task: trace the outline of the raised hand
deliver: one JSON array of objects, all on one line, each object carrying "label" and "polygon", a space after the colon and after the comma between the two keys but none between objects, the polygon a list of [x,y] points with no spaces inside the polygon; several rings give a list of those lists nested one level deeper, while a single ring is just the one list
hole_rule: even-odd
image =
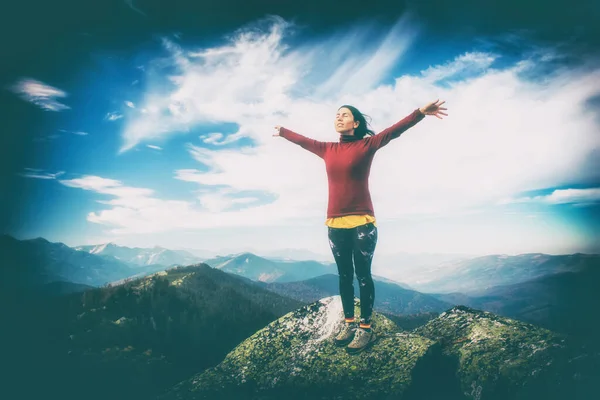
[{"label": "raised hand", "polygon": [[277,125],[278,126],[275,126],[276,133],[275,133],[271,136],[280,136],[280,130],[281,126]]},{"label": "raised hand", "polygon": [[447,116],[449,115],[445,113],[440,110],[448,110],[445,108],[440,106],[445,103],[445,101],[440,102],[438,105],[439,99],[434,102],[432,102],[423,107],[422,106],[419,110],[425,115],[433,115],[440,119],[442,119],[439,114]]}]

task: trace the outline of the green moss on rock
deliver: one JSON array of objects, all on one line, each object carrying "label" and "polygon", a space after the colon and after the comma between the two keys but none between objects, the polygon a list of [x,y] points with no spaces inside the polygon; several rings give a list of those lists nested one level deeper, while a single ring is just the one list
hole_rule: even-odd
[{"label": "green moss on rock", "polygon": [[[462,306],[453,307],[425,325],[409,332],[401,330],[391,321],[377,312],[373,315],[372,327],[380,339],[368,350],[353,356],[333,344],[333,339],[344,323],[340,296],[332,296],[307,305],[287,314],[263,328],[237,346],[220,364],[176,385],[161,400],[190,399],[340,399],[463,400],[588,399],[591,393],[599,394],[594,383],[599,377],[599,355],[569,344],[565,337],[537,326]],[[355,298],[355,316],[360,316],[360,302]]]},{"label": "green moss on rock", "polygon": [[590,367],[582,365],[592,360],[588,358],[579,365],[570,361],[581,355],[582,350],[574,346],[570,346],[566,337],[534,325],[463,306],[456,306],[421,327],[414,329],[413,332],[441,343],[444,355],[458,358],[457,376],[464,394],[467,398],[481,400],[485,399],[572,398],[571,390],[578,384],[573,378],[577,370],[585,371]]},{"label": "green moss on rock", "polygon": [[[401,396],[411,384],[412,371],[417,362],[428,352],[434,341],[410,332],[401,332],[393,322],[376,312],[372,319],[372,328],[380,338],[371,348],[357,355],[349,355],[344,348],[334,346],[333,339],[343,324],[343,313],[339,296],[333,296],[307,305],[285,315],[254,334],[235,348],[219,365],[177,385],[169,394],[168,398],[190,399],[235,397],[263,399],[287,398],[370,399],[382,396]],[[360,315],[360,302],[355,298],[356,316]]]}]

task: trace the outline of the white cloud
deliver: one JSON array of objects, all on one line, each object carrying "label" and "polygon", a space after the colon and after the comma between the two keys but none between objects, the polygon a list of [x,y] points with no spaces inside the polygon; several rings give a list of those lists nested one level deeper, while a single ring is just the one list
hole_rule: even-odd
[{"label": "white cloud", "polygon": [[153,149],[157,150],[161,150],[163,149],[159,146],[153,145],[147,145],[147,147]]},{"label": "white cloud", "polygon": [[223,133],[217,132],[213,132],[200,136],[200,138],[204,143],[216,145],[223,145],[235,142],[243,137],[239,132],[234,134],[228,135],[225,139]]},{"label": "white cloud", "polygon": [[60,111],[70,109],[70,107],[59,102],[56,98],[62,98],[67,97],[67,93],[61,90],[34,79],[28,78],[23,78],[12,86],[12,90],[24,100],[31,102],[48,111]]},{"label": "white cloud", "polygon": [[421,72],[422,78],[430,83],[434,83],[444,79],[451,78],[458,74],[477,74],[489,68],[498,57],[498,55],[479,52],[470,52],[457,57],[444,65],[432,66]]},{"label": "white cloud", "polygon": [[[110,200],[98,200],[97,202],[110,207],[97,213],[93,212],[88,214],[87,220],[91,222],[106,225],[112,227],[109,233],[114,235],[141,234],[178,230],[209,228],[215,226],[225,227],[246,226],[255,226],[259,224],[277,224],[282,217],[288,220],[293,214],[269,205],[254,207],[252,213],[248,213],[243,210],[233,211],[224,214],[220,211],[237,204],[243,204],[256,200],[250,196],[233,198],[238,191],[227,188],[216,189],[200,197],[197,203],[186,201],[158,199],[152,189],[125,186],[121,181],[94,176],[85,176],[81,178],[59,181],[62,185],[86,190],[114,197]],[[180,173],[184,178],[186,173]]]},{"label": "white cloud", "polygon": [[135,106],[133,102],[129,101],[125,101],[125,105],[131,108],[135,108]]},{"label": "white cloud", "polygon": [[123,117],[123,115],[116,112],[109,112],[104,118],[110,121],[114,121],[119,119]]}]

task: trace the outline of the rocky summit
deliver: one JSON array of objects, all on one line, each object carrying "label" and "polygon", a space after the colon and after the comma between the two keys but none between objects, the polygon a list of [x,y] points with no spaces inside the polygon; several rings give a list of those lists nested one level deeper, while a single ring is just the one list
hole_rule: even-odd
[{"label": "rocky summit", "polygon": [[[592,349],[571,342],[568,337],[531,324],[463,306],[456,306],[412,332],[440,343],[444,357],[449,357],[457,361],[456,377],[460,384],[462,393],[466,398],[479,400],[486,399],[577,399],[600,398],[596,383],[600,377],[600,352],[598,348]],[[590,394],[596,392],[596,397]]]},{"label": "rocky summit", "polygon": [[[287,314],[258,331],[240,344],[218,365],[176,385],[159,399],[400,399],[404,400],[429,399],[467,399],[486,400],[490,399],[579,398],[574,391],[581,390],[591,381],[589,369],[598,366],[598,357],[589,356],[570,348],[564,338],[547,330],[492,314],[459,306],[450,309],[425,325],[409,332],[401,330],[390,320],[375,311],[372,326],[378,337],[377,342],[369,349],[355,355],[348,354],[345,349],[334,346],[333,339],[344,323],[340,296],[331,296],[309,304]],[[360,317],[360,302],[355,298],[355,316]]]}]

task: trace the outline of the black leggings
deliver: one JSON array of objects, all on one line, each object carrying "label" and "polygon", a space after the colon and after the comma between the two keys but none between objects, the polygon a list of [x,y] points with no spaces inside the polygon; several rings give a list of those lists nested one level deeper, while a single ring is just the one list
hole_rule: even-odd
[{"label": "black leggings", "polygon": [[349,229],[328,227],[329,243],[338,268],[339,278],[339,287],[345,318],[354,318],[354,287],[353,282],[355,269],[360,291],[361,323],[370,323],[374,301],[374,286],[371,274],[371,264],[378,237],[377,228],[372,222]]}]

